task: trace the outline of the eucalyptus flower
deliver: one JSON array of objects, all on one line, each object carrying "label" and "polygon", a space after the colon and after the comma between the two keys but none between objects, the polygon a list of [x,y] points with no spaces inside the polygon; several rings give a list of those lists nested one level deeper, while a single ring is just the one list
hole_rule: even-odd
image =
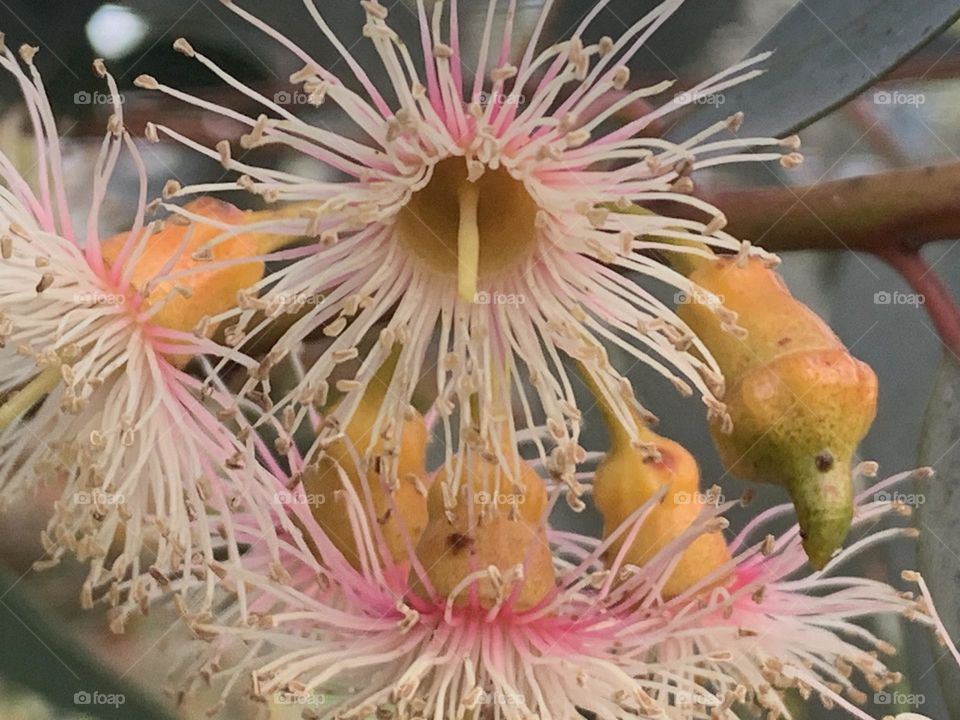
[{"label": "eucalyptus flower", "polygon": [[[442,533],[408,539],[408,557],[399,559],[381,552],[385,530],[365,510],[366,485],[357,492],[345,477],[342,491],[326,498],[294,492],[282,499],[303,534],[284,539],[279,575],[274,560],[259,552],[217,567],[225,586],[243,594],[246,604],[228,604],[215,616],[186,615],[198,643],[183,646],[177,672],[222,692],[214,714],[235,694],[248,691],[255,700],[302,705],[308,718],[366,718],[381,714],[404,718],[579,719],[586,710],[601,718],[661,717],[676,720],[736,720],[746,706],[773,718],[791,718],[785,697],[788,690],[865,720],[871,717],[859,705],[902,676],[888,669],[881,657],[895,649],[860,622],[867,617],[903,617],[932,628],[957,657],[919,574],[904,571],[903,578],[920,586],[920,595],[840,571],[853,558],[891,538],[917,536],[911,527],[876,527],[887,515],[908,515],[907,509],[883,492],[897,483],[930,475],[925,468],[878,482],[857,496],[854,526],[869,530],[819,572],[808,569],[797,525],[773,533],[792,506],[783,504],[760,514],[728,542],[729,553],[716,561],[711,572],[689,575],[681,588],[675,570],[700,538],[726,532],[730,502],[704,504],[699,518],[638,566],[627,562],[628,547],[653,519],[669,488],[665,486],[603,540],[552,528],[545,519],[564,489],[555,484],[545,496],[530,495],[512,511],[491,506],[485,485],[471,475],[463,516],[456,516]],[[359,566],[343,553],[318,521],[318,513],[347,514],[364,560]]]},{"label": "eucalyptus flower", "polygon": [[[777,506],[754,517],[727,545],[733,558],[665,606],[678,626],[657,656],[665,665],[672,658],[682,665],[689,657],[724,652],[724,667],[734,676],[736,696],[772,718],[792,718],[784,697],[787,690],[795,690],[803,700],[841,709],[852,718],[872,720],[863,705],[890,685],[899,683],[904,676],[889,669],[883,657],[895,655],[898,649],[862,623],[869,618],[901,617],[933,629],[937,639],[951,651],[954,661],[960,664],[960,656],[936,611],[923,578],[915,571],[903,570],[901,579],[919,588],[920,593],[899,589],[882,580],[858,576],[846,570],[852,560],[896,538],[915,538],[920,533],[913,527],[889,526],[884,522],[889,515],[909,517],[911,509],[887,490],[903,482],[926,479],[934,473],[927,467],[871,483],[855,497],[853,528],[862,530],[860,538],[837,553],[820,572],[808,568],[799,524],[777,534],[770,531],[793,507],[789,504]],[[873,477],[878,467],[868,461],[855,470],[859,476]]]},{"label": "eucalyptus flower", "polygon": [[[0,503],[10,510],[46,483],[61,492],[42,542],[48,554],[37,566],[56,564],[67,551],[90,563],[90,571],[81,593],[85,605],[102,596],[115,606],[114,629],[120,630],[127,616],[160,592],[203,582],[210,598],[216,578],[206,570],[213,558],[237,557],[233,512],[248,506],[259,527],[258,539],[270,545],[275,523],[268,510],[270,476],[252,461],[253,449],[237,439],[225,421],[237,414],[236,401],[217,384],[186,370],[192,357],[206,355],[252,366],[256,362],[194,330],[211,308],[235,303],[236,284],[251,282],[262,275],[262,262],[243,258],[256,252],[254,239],[234,233],[209,259],[194,257],[203,240],[227,234],[243,213],[219,200],[200,199],[188,206],[198,220],[147,221],[147,170],[126,128],[116,83],[99,59],[93,69],[109,86],[114,108],[92,174],[89,198],[81,209],[68,205],[57,125],[33,60],[38,48],[22,46],[19,59],[4,46],[0,64],[19,84],[32,126],[37,162],[35,183],[29,183],[5,155],[0,154],[0,466]],[[110,237],[100,231],[100,214],[113,174],[125,150],[139,173],[139,190],[129,231]],[[71,217],[81,212],[87,216],[85,227],[77,227]]]},{"label": "eucalyptus flower", "polygon": [[[634,364],[645,363],[687,395],[700,392],[712,415],[725,416],[722,376],[709,351],[668,306],[653,296],[647,280],[690,291],[692,284],[656,255],[721,252],[768,256],[726,234],[721,211],[691,194],[695,171],[728,163],[778,161],[789,168],[800,162],[796,138],[737,138],[738,113],[678,143],[648,133],[655,123],[681,108],[758,75],[765,54],[737,64],[611,130],[608,122],[619,113],[668,92],[670,80],[630,89],[628,63],[682,3],[666,1],[632,22],[619,37],[585,40],[608,0],[595,3],[564,40],[550,44],[542,37],[551,4],[546,2],[520,58],[510,62],[515,3],[508,3],[504,28],[494,31],[494,18],[504,4],[489,0],[476,58],[463,55],[457,2],[418,2],[419,48],[405,44],[391,27],[387,8],[375,0],[363,0],[365,41],[374,44],[382,66],[362,67],[311,0],[305,10],[340,58],[328,67],[235,1],[225,5],[304,64],[290,79],[314,105],[334,106],[351,127],[336,131],[323,122],[311,123],[226,72],[183,37],[173,46],[264,109],[257,117],[191,95],[145,74],[136,83],[247,126],[238,144],[224,140],[211,149],[162,124],[148,128],[151,138],[171,137],[239,174],[235,180],[172,188],[170,199],[217,191],[249,190],[275,206],[274,233],[290,235],[290,248],[265,247],[279,262],[251,290],[248,307],[222,313],[237,344],[250,341],[271,326],[258,311],[264,306],[297,305],[297,315],[264,360],[267,369],[318,337],[327,341],[294,388],[272,395],[269,414],[289,413],[291,438],[307,421],[311,405],[326,405],[334,390],[342,395],[317,440],[317,452],[348,424],[368,386],[397,344],[403,348],[370,437],[372,442],[405,421],[418,380],[435,375],[439,432],[446,438],[447,463],[468,443],[498,454],[502,444],[515,445],[518,430],[547,424],[552,436],[539,455],[552,458],[557,473],[571,478],[579,457],[581,414],[567,360],[577,359],[638,441],[634,417],[645,416],[624,373]],[[250,150],[293,151],[317,171],[259,166]],[[666,200],[686,206],[695,220],[636,212],[637,206]],[[240,394],[270,394],[270,373],[253,373]],[[617,368],[609,358],[613,349],[627,359]],[[717,306],[728,326],[737,318]]]},{"label": "eucalyptus flower", "polygon": [[[636,510],[608,541],[548,528],[546,517],[561,493],[531,490],[511,511],[492,502],[493,478],[482,474],[483,459],[468,458],[471,491],[450,525],[435,482],[428,496],[432,514],[422,538],[407,537],[407,555],[398,559],[380,549],[387,543],[383,524],[369,519],[370,488],[365,478],[359,490],[344,476],[341,490],[325,497],[297,490],[280,497],[302,534],[284,539],[278,574],[275,561],[258,552],[216,567],[225,587],[246,598],[244,603],[229,603],[213,616],[184,613],[194,635],[203,642],[181,645],[176,677],[188,677],[184,700],[203,682],[222,694],[208,714],[220,712],[238,692],[258,700],[300,706],[308,718],[365,718],[383,715],[402,718],[481,718],[579,720],[584,709],[601,718],[682,717],[709,720],[714,708],[733,701],[701,683],[708,676],[719,689],[737,686],[731,669],[702,667],[712,656],[720,664],[726,653],[695,654],[660,665],[656,650],[685,624],[673,624],[659,602],[659,590],[675,566],[675,555],[701,534],[724,528],[723,518],[706,517],[641,568],[625,566],[622,552],[609,564],[601,559],[620,535],[635,535],[663,494]],[[361,562],[355,562],[322,526],[322,515],[348,516]],[[692,710],[691,698],[703,701]],[[536,485],[527,474],[528,489]]]}]

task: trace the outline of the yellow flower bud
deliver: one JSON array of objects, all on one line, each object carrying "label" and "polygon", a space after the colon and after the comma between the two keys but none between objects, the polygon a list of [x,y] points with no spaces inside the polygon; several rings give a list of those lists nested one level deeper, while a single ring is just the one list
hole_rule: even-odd
[{"label": "yellow flower bud", "polygon": [[[513,453],[507,454],[507,463],[469,451],[458,463],[463,470],[453,478],[459,480],[459,491],[455,491],[444,468],[439,471],[429,491],[429,518],[427,527],[417,548],[417,555],[438,595],[445,599],[456,591],[455,606],[462,607],[471,603],[471,587],[457,589],[468,575],[494,567],[501,578],[499,582],[489,575],[478,578],[474,586],[479,605],[487,610],[511,595],[515,586],[506,580],[522,584],[512,602],[513,609],[524,610],[533,607],[555,588],[556,581],[552,556],[544,527],[547,493],[543,481],[532,468]],[[425,597],[428,593],[416,573],[411,573],[411,584],[418,594]],[[522,579],[515,575],[517,566],[524,566]]]},{"label": "yellow flower bud", "polygon": [[[503,456],[506,460],[506,467],[492,455],[483,456],[476,452],[471,452],[466,456],[466,460],[470,482],[462,481],[456,504],[450,511],[459,517],[467,512],[467,495],[470,495],[477,513],[483,512],[487,514],[513,511],[523,517],[527,522],[538,525],[543,522],[548,500],[548,495],[543,481],[534,469],[508,448],[504,448]],[[443,486],[448,482],[446,468],[441,468],[433,482],[428,497],[428,511],[431,519],[444,516],[447,512]],[[455,458],[451,465],[455,468],[459,460]]]},{"label": "yellow flower bud", "polygon": [[[355,568],[361,567],[357,546],[346,505],[340,471],[347,475],[361,502],[366,506],[368,490],[372,500],[374,515],[367,519],[379,526],[393,562],[403,565],[408,560],[407,541],[415,547],[426,525],[426,449],[428,434],[423,418],[417,412],[404,422],[398,436],[389,443],[381,436],[374,441],[371,434],[382,405],[389,378],[393,372],[396,359],[396,354],[381,367],[380,374],[386,373],[388,380],[371,382],[344,431],[344,438],[333,443],[316,463],[311,464],[304,473],[303,482],[306,493],[315,499],[310,504],[312,514],[331,541]],[[357,458],[362,464],[366,456],[371,461],[363,471],[357,467]],[[385,462],[383,455],[395,453],[395,462]],[[390,482],[397,484],[391,491]]]},{"label": "yellow flower bud", "polygon": [[813,567],[822,568],[845,539],[853,515],[851,464],[856,447],[872,423],[876,409],[877,380],[871,368],[851,355],[827,325],[805,305],[793,298],[777,274],[755,257],[742,262],[730,257],[699,265],[688,277],[693,283],[719,296],[727,310],[737,313],[737,324],[746,330],[746,336],[730,332],[723,319],[706,302],[681,305],[679,315],[710,349],[727,381],[725,400],[732,425],[732,433],[719,418],[712,421],[711,432],[726,468],[742,478],[785,485],[796,507],[806,552]]},{"label": "yellow flower bud", "polygon": [[[688,529],[699,516],[706,498],[700,491],[700,473],[697,463],[690,453],[678,443],[659,435],[640,425],[638,431],[644,450],[631,446],[622,435],[615,433],[613,447],[595,473],[593,488],[594,501],[604,520],[603,537],[609,537],[640,507],[652,498],[663,486],[667,486],[666,495],[650,511],[624,556],[623,562],[641,567],[668,544]],[[664,597],[675,597],[731,559],[722,535],[718,532],[701,535],[688,546],[662,590]],[[629,534],[624,532],[605,553],[609,562],[616,558]]]},{"label": "yellow flower bud", "polygon": [[[700,491],[700,471],[696,460],[683,446],[654,432],[637,418],[632,433],[628,432],[589,375],[585,371],[582,376],[596,399],[611,438],[611,449],[595,472],[593,482],[593,499],[604,520],[603,535],[605,539],[614,534],[630,516],[666,486],[665,496],[648,513],[623,558],[623,563],[642,566],[690,527],[699,516],[707,499]],[[667,598],[679,595],[731,559],[721,532],[702,534],[687,547],[661,591]],[[607,562],[614,562],[630,533],[621,533],[605,553]]]}]

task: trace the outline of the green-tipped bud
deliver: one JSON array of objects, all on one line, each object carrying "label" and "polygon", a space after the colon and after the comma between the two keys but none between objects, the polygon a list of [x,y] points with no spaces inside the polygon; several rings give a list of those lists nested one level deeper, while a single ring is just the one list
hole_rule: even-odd
[{"label": "green-tipped bud", "polygon": [[[797,512],[804,548],[811,566],[816,569],[822,569],[830,559],[835,549],[843,544],[852,520],[853,500],[850,463],[842,463],[824,471],[817,469],[808,470],[806,474],[796,473],[789,481],[788,488]],[[826,453],[822,456],[824,464],[828,462]]]},{"label": "green-tipped bud", "polygon": [[[725,311],[696,302],[682,306],[678,314],[703,341],[719,365],[728,386],[723,399],[730,418],[713,420],[710,431],[726,468],[744,479],[781,484],[789,490],[797,511],[806,551],[813,566],[820,569],[843,543],[852,518],[852,461],[857,446],[871,425],[876,411],[877,382],[871,367],[853,357],[824,322],[790,294],[778,276],[759,259],[722,258],[702,265],[689,275],[691,281],[722,298]],[[747,334],[730,331],[733,322]]]}]

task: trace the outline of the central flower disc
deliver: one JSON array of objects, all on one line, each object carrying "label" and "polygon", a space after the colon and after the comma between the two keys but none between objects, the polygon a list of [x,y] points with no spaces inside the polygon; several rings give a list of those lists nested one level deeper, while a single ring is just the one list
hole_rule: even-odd
[{"label": "central flower disc", "polygon": [[397,216],[397,236],[436,272],[457,276],[459,294],[465,300],[473,302],[478,280],[485,281],[530,259],[535,247],[535,223],[538,207],[520,181],[512,177],[505,169],[487,170],[475,181],[469,181],[466,162],[463,158],[451,157],[440,161],[434,168],[432,176],[425,187],[414,194]]}]

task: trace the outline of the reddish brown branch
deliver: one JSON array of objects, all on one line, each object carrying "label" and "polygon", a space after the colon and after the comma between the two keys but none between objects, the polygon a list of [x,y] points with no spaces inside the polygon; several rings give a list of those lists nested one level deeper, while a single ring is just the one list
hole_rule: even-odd
[{"label": "reddish brown branch", "polygon": [[774,251],[809,249],[866,251],[881,257],[901,274],[916,292],[924,296],[926,309],[946,346],[960,358],[960,312],[950,292],[919,255],[919,250],[926,242],[960,238],[960,163],[914,168],[841,180],[805,187],[748,189],[721,192],[708,199],[722,209],[729,219],[728,230],[735,236],[752,241]]},{"label": "reddish brown branch", "polygon": [[867,142],[871,148],[882,157],[890,161],[896,166],[908,166],[912,164],[911,158],[903,149],[900,143],[885,124],[878,121],[876,115],[876,106],[863,96],[861,96],[851,101],[841,109],[857,128],[859,132],[864,133],[863,140]]},{"label": "reddish brown branch", "polygon": [[935,273],[920,256],[916,250],[894,248],[877,251],[877,255],[883,259],[904,277],[914,291],[923,297],[923,303],[943,342],[956,357],[960,357],[960,312],[950,292]]},{"label": "reddish brown branch", "polygon": [[808,249],[877,251],[896,246],[917,247],[931,241],[960,238],[960,162],[942,165],[914,168],[799,187],[753,188],[718,192],[706,198],[724,211],[729,220],[728,231],[738,237],[752,241],[774,251]]}]

